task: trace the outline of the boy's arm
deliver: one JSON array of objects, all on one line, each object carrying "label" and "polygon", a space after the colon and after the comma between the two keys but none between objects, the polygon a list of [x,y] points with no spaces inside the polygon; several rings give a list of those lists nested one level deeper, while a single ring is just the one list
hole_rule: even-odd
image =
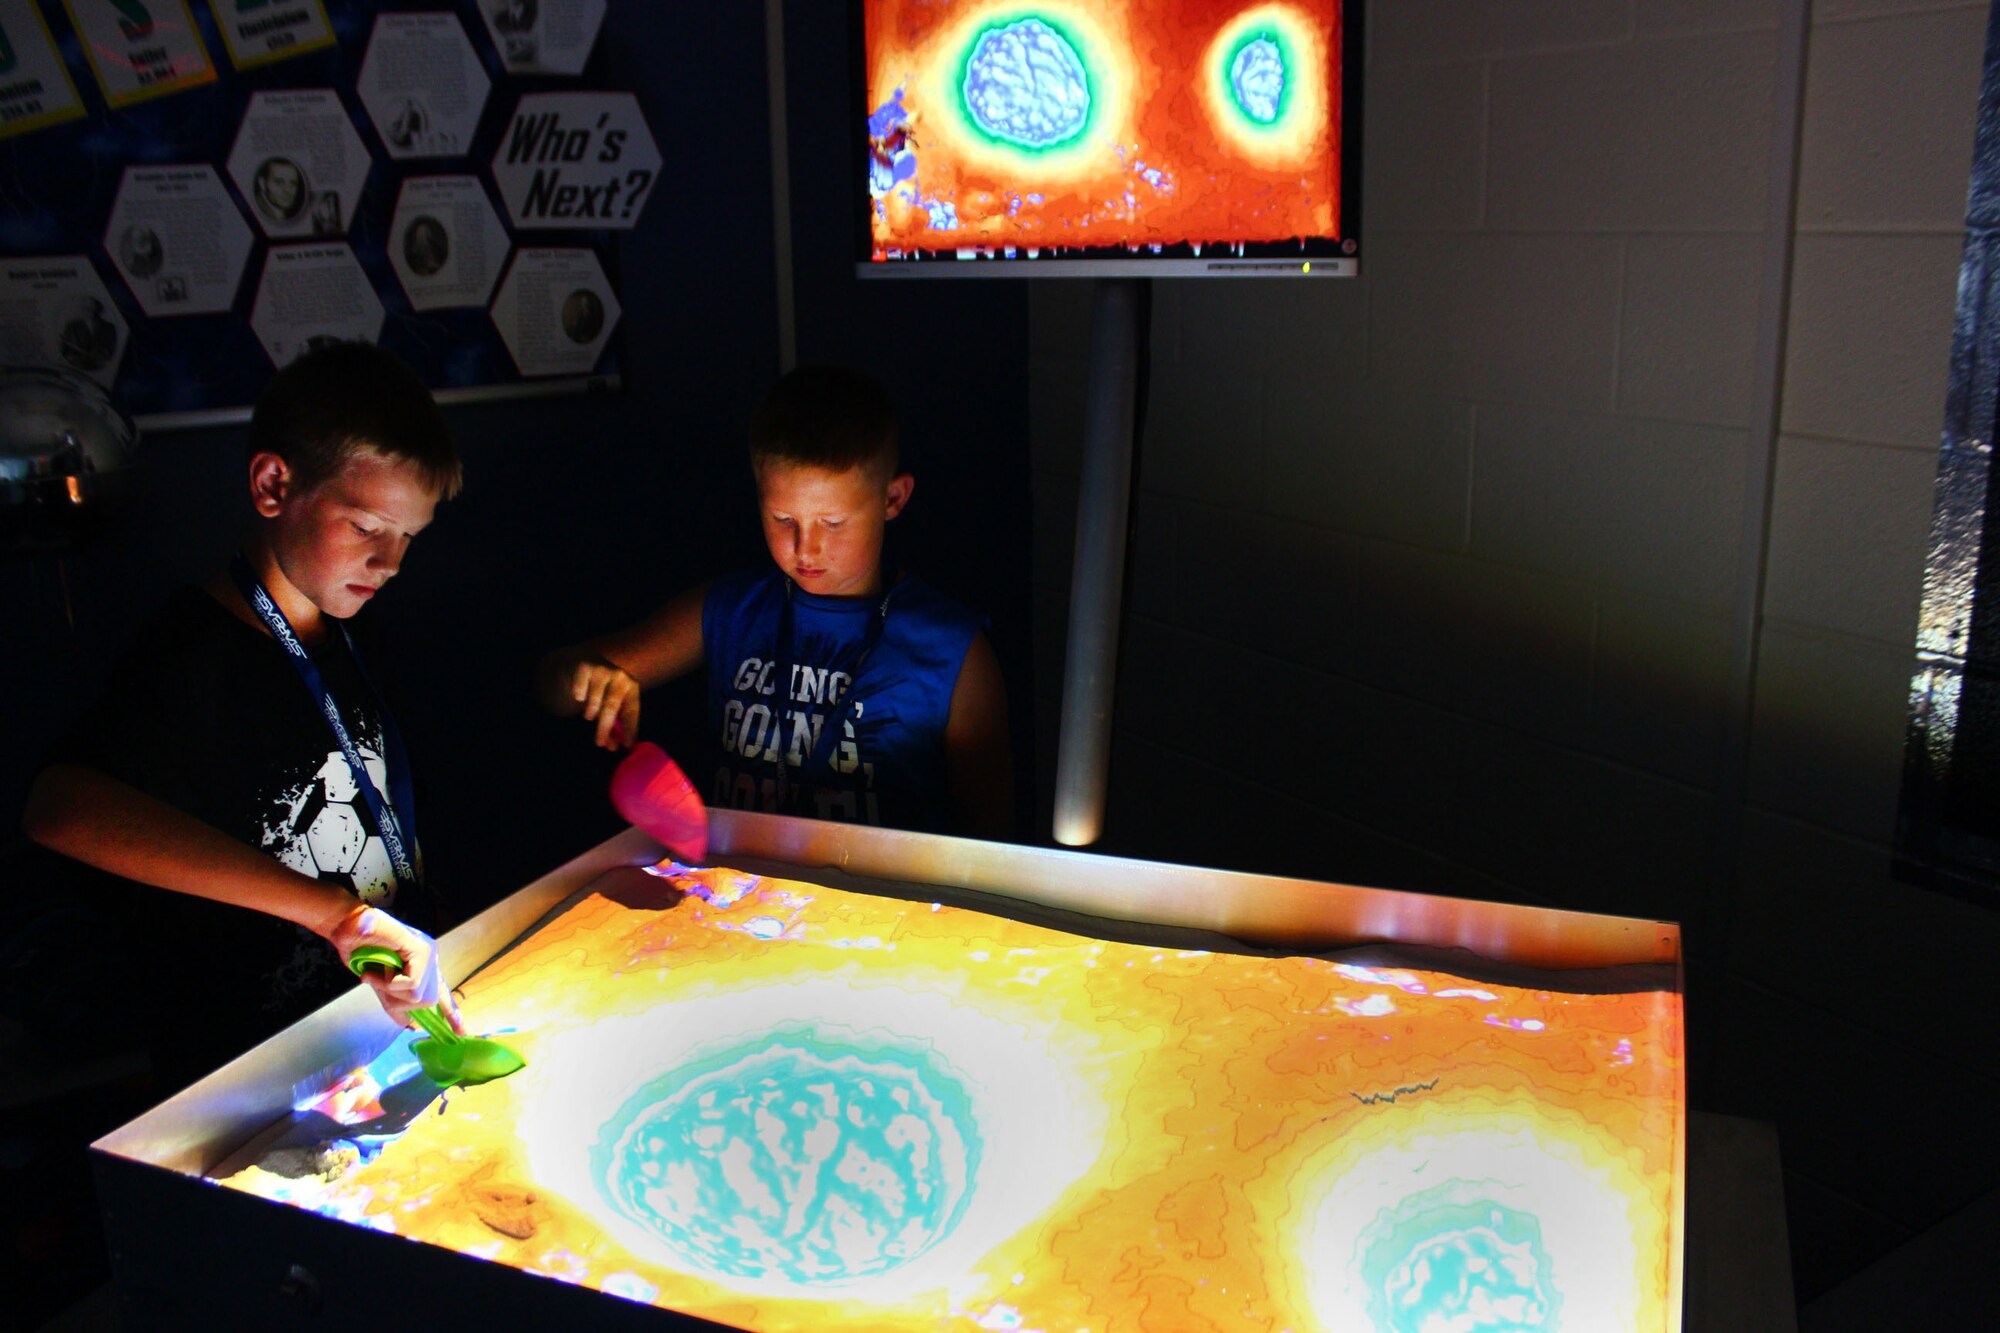
[{"label": "boy's arm", "polygon": [[625,629],[552,652],[543,658],[536,668],[537,692],[545,708],[560,717],[581,713],[585,720],[596,722],[596,744],[605,748],[623,748],[637,742],[641,691],[693,671],[703,662],[702,613],[709,585],[703,584],[679,594],[653,615]]},{"label": "boy's arm", "polygon": [[959,674],[950,706],[945,739],[947,780],[957,831],[967,836],[1006,840],[1014,835],[1014,800],[1011,743],[1004,683],[992,648],[983,632],[975,636]]},{"label": "boy's arm", "polygon": [[385,943],[404,958],[405,972],[394,980],[369,979],[386,1011],[401,1025],[412,1007],[439,1002],[456,1028],[460,1022],[448,990],[419,994],[423,978],[436,975],[434,945],[428,937],[380,911],[362,906],[347,891],[291,870],[273,858],[143,791],[86,765],[58,762],[44,769],[33,783],[23,817],[24,832],[36,842],[87,864],[137,882],[275,916],[315,932],[335,948],[343,960],[361,943]]}]

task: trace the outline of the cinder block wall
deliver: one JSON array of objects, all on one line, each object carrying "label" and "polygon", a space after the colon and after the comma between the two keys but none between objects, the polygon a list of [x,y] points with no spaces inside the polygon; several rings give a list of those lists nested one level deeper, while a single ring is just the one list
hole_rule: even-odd
[{"label": "cinder block wall", "polygon": [[[1785,1153],[1796,1281],[1804,1298],[1823,1292],[1997,1184],[1985,1128],[2000,1088],[2000,1048],[1986,1037],[2000,917],[1890,879],[1888,862],[1987,11],[1980,1],[1822,0],[1814,4],[1771,539],[1741,835],[1712,842],[1724,773],[1771,159],[1779,31],[1773,0],[1370,0],[1366,100],[1365,277],[1353,283],[1156,283],[1150,389],[1105,851],[1685,921],[1698,1106],[1777,1121]],[[1039,284],[1032,294],[1037,636],[1044,819],[1055,745],[1090,295],[1087,284]]]}]

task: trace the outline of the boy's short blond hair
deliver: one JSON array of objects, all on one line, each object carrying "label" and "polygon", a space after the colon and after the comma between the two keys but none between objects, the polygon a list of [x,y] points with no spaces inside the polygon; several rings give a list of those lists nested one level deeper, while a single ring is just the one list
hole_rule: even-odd
[{"label": "boy's short blond hair", "polygon": [[306,353],[277,372],[258,399],[250,424],[249,455],[268,452],[284,458],[300,488],[310,490],[337,474],[358,451],[370,448],[388,457],[413,461],[426,486],[442,500],[456,496],[462,484],[462,466],[446,422],[430,391],[409,367],[393,355],[365,342],[341,342]]},{"label": "boy's short blond hair", "polygon": [[859,465],[878,473],[885,480],[897,473],[900,462],[898,434],[890,400],[879,382],[859,371],[842,366],[822,365],[799,367],[778,380],[751,417],[749,447],[753,468],[778,463],[818,468],[839,474]]}]

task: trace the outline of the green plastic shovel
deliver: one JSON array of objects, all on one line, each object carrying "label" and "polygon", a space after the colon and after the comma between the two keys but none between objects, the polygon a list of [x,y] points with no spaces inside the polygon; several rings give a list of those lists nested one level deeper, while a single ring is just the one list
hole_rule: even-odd
[{"label": "green plastic shovel", "polygon": [[[502,1078],[525,1067],[526,1061],[512,1046],[492,1038],[463,1036],[453,1031],[440,1006],[424,1006],[410,1010],[410,1018],[429,1035],[412,1043],[411,1048],[426,1076],[442,1088],[477,1085]],[[403,971],[403,960],[392,949],[377,945],[362,945],[349,954],[348,965],[357,976],[364,976],[372,969],[388,977]]]}]

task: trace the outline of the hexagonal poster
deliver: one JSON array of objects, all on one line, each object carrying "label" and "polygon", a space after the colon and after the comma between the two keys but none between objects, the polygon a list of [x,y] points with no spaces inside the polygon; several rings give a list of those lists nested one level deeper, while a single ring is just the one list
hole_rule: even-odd
[{"label": "hexagonal poster", "polygon": [[485,305],[508,255],[508,235],[478,178],[471,176],[408,177],[403,183],[390,229],[389,256],[414,310]]},{"label": "hexagonal poster", "polygon": [[481,0],[480,13],[509,73],[579,74],[583,69],[602,23],[606,7],[605,0]]},{"label": "hexagonal poster", "polygon": [[254,238],[213,167],[203,164],[128,168],[123,175],[102,242],[144,312],[152,318],[224,311],[232,305]]},{"label": "hexagonal poster", "polygon": [[9,259],[0,264],[0,363],[45,366],[80,373],[109,388],[125,349],[128,331],[124,318],[87,257],[72,255],[46,258]]},{"label": "hexagonal poster", "polygon": [[492,160],[493,179],[516,229],[627,229],[635,226],[661,168],[661,155],[636,97],[629,93],[547,93],[521,96]]},{"label": "hexagonal poster", "polygon": [[456,15],[446,13],[392,13],[377,17],[355,89],[392,159],[462,155],[468,151],[491,85]]},{"label": "hexagonal poster", "polygon": [[263,91],[251,97],[226,167],[265,234],[273,238],[344,235],[368,174],[371,160],[337,95],[330,89]]},{"label": "hexagonal poster", "polygon": [[622,312],[595,254],[588,249],[538,248],[520,251],[493,304],[492,316],[522,376],[586,374],[593,369]]},{"label": "hexagonal poster", "polygon": [[268,254],[251,318],[251,327],[276,365],[283,366],[304,352],[334,341],[374,341],[379,338],[385,310],[348,245],[339,242],[272,247]]}]

